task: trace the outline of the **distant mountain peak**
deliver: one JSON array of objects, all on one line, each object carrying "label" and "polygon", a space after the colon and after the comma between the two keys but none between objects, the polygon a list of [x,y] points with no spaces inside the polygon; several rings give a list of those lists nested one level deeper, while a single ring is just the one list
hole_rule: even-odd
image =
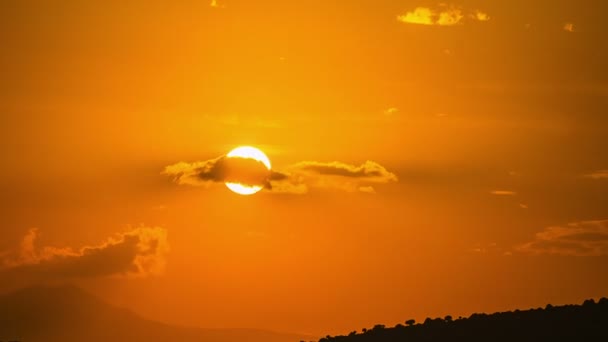
[{"label": "distant mountain peak", "polygon": [[312,340],[312,337],[285,333],[280,333],[251,329],[203,329],[178,327],[144,319],[129,310],[112,306],[95,296],[71,284],[62,284],[58,285],[38,285],[20,289],[0,296],[0,340],[17,340],[27,342],[49,342],[53,341],[72,342],[142,341],[151,342],[178,341],[187,342],[191,341],[220,342],[296,342],[302,340]]}]

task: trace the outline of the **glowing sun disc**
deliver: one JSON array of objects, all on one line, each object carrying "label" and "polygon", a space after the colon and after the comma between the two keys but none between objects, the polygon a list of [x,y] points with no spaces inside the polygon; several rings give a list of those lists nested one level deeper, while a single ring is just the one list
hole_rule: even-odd
[{"label": "glowing sun disc", "polygon": [[[270,161],[266,155],[260,150],[254,147],[248,146],[243,146],[235,148],[226,155],[228,157],[236,157],[253,159],[260,162],[264,164],[269,171],[271,169],[271,165]],[[263,186],[256,185],[252,186],[238,183],[226,182],[225,185],[232,191],[238,194],[245,195],[251,195],[256,193],[261,190]]]},{"label": "glowing sun disc", "polygon": [[225,185],[232,191],[238,194],[243,195],[251,195],[256,193],[262,189],[262,186],[254,185],[256,186],[250,186],[237,183],[232,183],[226,182]]}]

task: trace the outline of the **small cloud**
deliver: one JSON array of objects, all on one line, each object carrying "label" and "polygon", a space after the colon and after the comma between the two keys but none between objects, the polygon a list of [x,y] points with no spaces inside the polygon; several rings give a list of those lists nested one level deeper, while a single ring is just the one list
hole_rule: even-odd
[{"label": "small cloud", "polygon": [[490,192],[491,194],[499,196],[513,196],[517,195],[517,193],[513,191],[507,190],[495,190]]},{"label": "small cloud", "polygon": [[477,20],[483,22],[488,21],[490,20],[490,16],[486,13],[479,10],[475,10],[470,16],[472,19]]},{"label": "small cloud", "polygon": [[436,117],[446,117],[449,115],[446,113],[440,112],[442,113],[438,113],[437,112]]},{"label": "small cloud", "polygon": [[575,32],[575,27],[573,23],[569,22],[564,24],[563,29],[568,32]]},{"label": "small cloud", "polygon": [[544,230],[535,234],[535,238],[530,242],[516,246],[513,250],[523,253],[535,255],[547,254],[554,255],[577,256],[599,256],[608,255],[608,220],[597,220],[593,221],[583,221],[571,223],[564,226],[554,226],[545,228]]},{"label": "small cloud", "polygon": [[446,10],[439,13],[436,22],[437,25],[444,26],[452,26],[458,24],[464,17],[461,10],[459,9],[458,9],[451,8]]},{"label": "small cloud", "polygon": [[365,193],[369,193],[371,194],[375,193],[375,189],[371,186],[360,186],[358,190],[361,192]]},{"label": "small cloud", "polygon": [[520,203],[519,206],[521,209],[527,209],[530,207],[526,204]]},{"label": "small cloud", "polygon": [[387,116],[391,116],[399,112],[398,108],[392,107],[385,110],[384,113]]},{"label": "small cloud", "polygon": [[397,16],[397,20],[404,23],[426,25],[434,25],[434,18],[435,14],[430,8],[422,7],[417,7],[412,11],[406,13],[406,14]]},{"label": "small cloud", "polygon": [[220,1],[216,0],[211,0],[210,5],[210,7],[215,8],[224,8],[227,7],[223,4],[220,4]]},{"label": "small cloud", "polygon": [[0,274],[33,279],[44,279],[48,277],[52,279],[65,278],[86,278],[117,275],[140,277],[163,274],[166,263],[166,255],[169,249],[166,230],[162,228],[140,227],[108,239],[99,245],[91,246],[84,246],[77,249],[69,248],[60,248],[51,246],[37,247],[36,242],[38,235],[38,229],[30,229],[23,238],[19,246],[16,250],[5,252],[0,262]]},{"label": "small cloud", "polygon": [[471,12],[466,16],[462,9],[445,4],[441,4],[435,9],[428,7],[417,7],[413,10],[397,16],[397,20],[402,23],[424,25],[452,26],[462,24],[467,17],[473,20],[482,21],[488,21],[490,18],[488,14],[478,10]]},{"label": "small cloud", "polygon": [[498,244],[494,242],[490,242],[492,243],[477,243],[473,248],[469,249],[469,252],[472,252],[478,254],[494,254],[500,252],[502,252],[502,248],[498,246]]},{"label": "small cloud", "polygon": [[602,179],[608,179],[608,169],[603,169],[605,170],[600,170],[584,175],[583,176],[583,177],[597,180]]}]

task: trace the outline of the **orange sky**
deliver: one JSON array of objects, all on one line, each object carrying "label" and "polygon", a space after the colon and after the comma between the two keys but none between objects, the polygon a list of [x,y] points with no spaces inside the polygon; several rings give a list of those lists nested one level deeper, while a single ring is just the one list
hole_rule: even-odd
[{"label": "orange sky", "polygon": [[[0,6],[0,144],[3,160],[0,170],[0,213],[4,221],[0,255],[4,276],[0,291],[36,282],[74,282],[110,301],[159,321],[205,327],[248,327],[323,335],[347,332],[380,323],[390,325],[407,320],[575,302],[608,295],[608,154],[605,149],[608,132],[608,51],[605,1],[456,1],[445,4],[425,0],[331,1],[265,1],[180,1],[120,1],[4,1]],[[252,196],[238,196],[214,180],[194,187],[161,172],[169,165],[210,161],[241,145],[253,145],[265,151],[277,172],[285,172],[304,192],[265,190]],[[87,267],[37,274],[64,257]],[[137,254],[124,270],[113,252],[123,247]],[[369,178],[368,167],[380,172]]]}]

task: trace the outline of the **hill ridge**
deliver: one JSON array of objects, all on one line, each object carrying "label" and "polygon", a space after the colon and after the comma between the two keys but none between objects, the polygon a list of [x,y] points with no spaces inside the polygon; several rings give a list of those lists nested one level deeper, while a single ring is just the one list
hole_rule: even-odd
[{"label": "hill ridge", "polygon": [[548,305],[544,308],[498,312],[490,314],[480,313],[474,313],[466,318],[460,317],[454,320],[450,315],[443,318],[428,318],[422,323],[417,324],[413,319],[404,322],[407,326],[400,324],[388,329],[383,325],[379,324],[370,329],[363,329],[361,333],[354,331],[347,335],[329,336],[320,339],[319,342],[383,342],[404,341],[413,342],[426,341],[424,342],[459,340],[474,341],[543,341],[547,340],[570,341],[608,341],[608,298],[601,298],[596,302],[592,299],[585,300],[581,305],[572,304],[559,306]]},{"label": "hill ridge", "polygon": [[37,285],[19,289],[8,293],[0,294],[0,341],[9,340],[17,340],[27,342],[49,342],[60,341],[65,342],[140,341],[160,342],[179,341],[188,342],[192,341],[221,342],[246,341],[251,342],[296,342],[303,339],[309,340],[315,337],[299,334],[277,332],[260,329],[239,328],[213,329],[171,325],[141,317],[131,310],[109,304],[98,297],[72,284],[62,284],[60,285]]}]

